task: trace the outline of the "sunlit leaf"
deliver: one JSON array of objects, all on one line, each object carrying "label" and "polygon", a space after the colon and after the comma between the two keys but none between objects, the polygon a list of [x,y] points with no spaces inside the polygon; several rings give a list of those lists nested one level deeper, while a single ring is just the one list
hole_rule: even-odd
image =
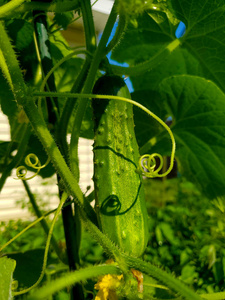
[{"label": "sunlit leaf", "polygon": [[15,268],[16,264],[15,260],[7,258],[8,257],[3,257],[1,258],[0,259],[0,280],[1,284],[0,295],[0,299],[5,299],[9,300],[13,299],[11,290],[12,286],[13,276],[13,272]]}]

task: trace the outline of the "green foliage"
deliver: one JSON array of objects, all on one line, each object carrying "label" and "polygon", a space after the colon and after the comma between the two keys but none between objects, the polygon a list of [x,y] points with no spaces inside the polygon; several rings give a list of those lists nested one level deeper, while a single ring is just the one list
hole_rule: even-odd
[{"label": "green foliage", "polygon": [[12,290],[12,284],[13,272],[15,268],[16,262],[13,260],[5,257],[1,257],[3,258],[0,258],[0,276],[1,288],[0,295],[1,299],[6,299],[11,300],[12,298],[12,293],[11,288]]},{"label": "green foliage", "polygon": [[[172,0],[149,0],[115,1],[99,44],[95,43],[95,30],[90,0],[76,1],[67,0],[48,2],[14,0],[10,1],[0,1],[0,105],[10,124],[11,142],[0,142],[0,189],[4,188],[4,184],[14,168],[23,164],[26,155],[34,153],[43,165],[49,159],[49,165],[38,173],[44,178],[56,174],[61,203],[53,218],[44,223],[45,216],[26,187],[30,201],[38,218],[33,224],[15,223],[4,224],[1,233],[1,250],[10,258],[0,257],[0,276],[4,283],[1,296],[4,300],[10,298],[12,277],[18,281],[18,288],[28,288],[25,292],[30,291],[30,286],[40,281],[45,273],[43,281],[46,285],[39,290],[35,289],[28,295],[29,299],[48,297],[59,299],[68,299],[67,287],[76,283],[69,291],[80,299],[85,299],[108,292],[110,296],[131,299],[170,299],[176,297],[184,299],[200,299],[199,293],[206,299],[224,299],[225,256],[224,247],[224,201],[225,191],[224,124],[225,111],[224,40],[225,8],[223,0],[204,1]],[[96,207],[92,207],[79,187],[78,137],[94,138],[91,104],[85,97],[92,98],[91,91],[101,70],[116,75],[129,74],[134,88],[132,98],[169,123],[169,116],[172,120],[170,126],[176,141],[176,163],[180,179],[167,180],[146,182],[146,200],[149,207],[149,243],[142,260],[128,255],[134,249],[119,249],[110,239],[110,228],[99,230],[96,215]],[[135,131],[141,154],[158,152],[162,155],[169,156],[171,152],[171,144],[163,127],[138,109],[134,109]],[[82,57],[75,55],[61,35],[60,28],[66,28],[74,19],[74,11],[78,10],[83,20],[86,47],[78,49]],[[115,186],[119,184],[121,191],[125,191],[124,185],[129,183],[130,187],[126,195],[130,201],[135,176],[127,169],[126,179],[132,176],[132,180],[119,180],[115,171],[118,164],[117,160],[105,171],[100,188],[104,188],[103,178],[113,178],[112,194],[116,192]],[[105,278],[95,278],[108,273],[123,274],[122,286],[115,277],[107,282],[105,289],[101,285]],[[129,67],[111,66],[105,55],[113,47],[112,58],[121,63],[128,63]],[[121,21],[112,43],[106,47],[118,14]],[[175,33],[180,20],[186,24],[186,33],[176,40]],[[136,288],[142,286],[142,273],[135,280],[131,274],[131,268],[144,273],[144,294]],[[62,218],[56,224],[56,230],[51,242],[53,228],[61,206]],[[9,240],[22,230],[17,242],[7,245]],[[104,263],[110,257],[116,261],[113,265],[92,265]],[[44,231],[37,224],[29,231],[24,230],[26,225],[32,226],[40,221]],[[24,292],[17,289],[14,293],[18,300]],[[46,16],[45,11],[53,11],[52,21]],[[50,70],[54,70],[44,85],[43,80]],[[67,143],[67,134],[72,132],[71,144]],[[46,270],[48,246],[52,245]],[[110,93],[110,89],[104,84],[104,94]],[[115,134],[119,125],[110,129]],[[100,168],[94,176],[99,180]],[[120,133],[121,143],[127,141]],[[148,166],[154,168],[158,159]],[[131,239],[136,237],[130,228]],[[48,234],[46,247],[44,232]],[[68,259],[64,259],[67,246]],[[99,114],[101,105],[96,105]],[[36,31],[36,44],[33,36]],[[164,165],[163,174],[168,167]],[[97,281],[98,292],[94,286]],[[89,232],[83,231],[84,226]]]},{"label": "green foliage", "polygon": [[200,193],[192,183],[179,179],[175,179],[162,182],[155,180],[150,183],[145,181],[146,193],[146,197],[149,215],[149,228],[150,236],[149,245],[145,253],[144,257],[155,264],[163,266],[172,271],[186,283],[192,286],[201,293],[223,291],[225,268],[223,261],[225,253],[223,248],[224,230],[224,215],[215,205]]}]

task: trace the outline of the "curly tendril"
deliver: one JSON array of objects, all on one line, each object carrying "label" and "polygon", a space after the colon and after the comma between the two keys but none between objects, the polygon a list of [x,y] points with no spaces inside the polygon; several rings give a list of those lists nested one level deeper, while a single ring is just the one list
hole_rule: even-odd
[{"label": "curly tendril", "polygon": [[[27,168],[24,166],[19,166],[16,170],[16,175],[18,177],[14,179],[29,180],[33,178],[38,175],[38,174],[42,168],[46,167],[50,161],[50,159],[49,157],[44,165],[41,165],[40,161],[36,155],[32,153],[28,154],[25,159],[25,164],[29,167],[33,168],[34,169],[38,171],[33,175],[29,177],[26,177],[27,173]],[[34,162],[30,161],[33,160],[34,160]]]},{"label": "curly tendril", "polygon": [[[138,172],[142,171],[141,172],[142,175],[147,177],[149,178],[160,177],[158,173],[162,170],[163,166],[163,158],[160,154],[156,153],[152,153],[154,154],[146,154],[140,157],[139,162]],[[157,169],[155,169],[156,167],[156,161],[155,157],[158,157],[159,159],[159,165]],[[165,177],[165,174],[164,175]]]},{"label": "curly tendril", "polygon": [[[138,107],[144,111],[162,125],[167,131],[170,137],[172,143],[172,147],[170,161],[170,165],[167,171],[161,174],[159,174],[163,167],[163,157],[159,154],[156,153],[152,154],[146,154],[140,157],[138,169],[137,168],[136,172],[142,175],[150,178],[157,177],[164,177],[168,175],[171,171],[173,169],[174,163],[175,152],[176,146],[175,139],[171,130],[163,120],[156,115],[141,104],[133,100],[124,97],[109,95],[84,94],[72,93],[45,92],[35,92],[32,96],[56,97],[79,98],[99,99],[106,100],[104,99],[123,101],[129,103]],[[157,165],[155,157],[158,157],[159,161],[159,166],[155,169]]]}]

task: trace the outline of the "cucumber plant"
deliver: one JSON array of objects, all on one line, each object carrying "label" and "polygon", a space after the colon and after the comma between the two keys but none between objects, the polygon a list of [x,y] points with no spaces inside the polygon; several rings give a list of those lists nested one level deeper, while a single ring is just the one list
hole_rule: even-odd
[{"label": "cucumber plant", "polygon": [[[224,292],[207,294],[194,290],[169,273],[144,260],[145,252],[150,234],[142,176],[152,178],[165,176],[173,169],[175,150],[175,136],[177,143],[177,159],[179,172],[193,182],[223,210],[225,163],[223,154],[224,144],[224,93],[225,87],[223,77],[224,61],[221,53],[225,52],[220,30],[224,25],[224,1],[210,1],[199,0],[197,7],[193,0],[187,1],[169,0],[165,1],[115,0],[100,40],[97,45],[93,8],[90,0],[36,1],[14,0],[0,2],[0,67],[1,71],[0,90],[1,110],[8,116],[11,132],[11,142],[0,143],[0,190],[2,190],[7,179],[15,168],[19,179],[25,180],[24,186],[37,218],[34,222],[0,248],[9,259],[0,259],[1,270],[8,268],[10,274],[3,284],[4,294],[20,299],[28,292],[27,299],[44,299],[64,290],[71,299],[90,299],[91,294],[96,300],[111,299],[156,299],[176,297],[183,299],[225,299]],[[18,270],[13,274],[14,268],[6,247],[20,235],[39,221],[47,237],[41,271],[35,282],[28,284]],[[31,191],[32,177],[37,176],[48,177],[57,174],[59,205],[55,210],[42,214]],[[79,183],[80,174],[78,152],[78,137],[94,139],[94,192],[87,196],[81,189]],[[82,229],[87,230],[102,247],[107,258],[97,266],[87,266],[80,261],[80,243],[82,239]],[[60,31],[72,22],[76,22],[75,10],[84,23],[85,46],[71,49],[61,35]],[[40,287],[48,262],[48,251],[50,246],[68,272],[58,273],[55,280],[49,280],[45,286]],[[55,223],[62,210],[66,249],[61,247],[62,243],[52,236]],[[130,95],[123,79],[123,75],[130,75],[135,91]],[[187,25],[185,34],[179,37],[176,30],[180,21]],[[110,58],[129,63],[128,67],[112,64]],[[169,167],[162,164],[167,160],[160,155],[171,156]],[[43,221],[50,213],[54,213],[54,218],[47,222]],[[163,122],[172,118],[171,129]],[[13,287],[12,277],[18,281],[18,288]],[[26,171],[36,170],[35,175],[28,176]],[[167,137],[168,133],[172,141],[172,149]],[[89,203],[95,199],[94,209]],[[48,12],[54,13],[53,19],[49,17]],[[72,135],[69,143],[67,137],[68,133]],[[88,279],[93,279],[92,284],[86,283]],[[107,73],[99,77],[100,71]]]}]

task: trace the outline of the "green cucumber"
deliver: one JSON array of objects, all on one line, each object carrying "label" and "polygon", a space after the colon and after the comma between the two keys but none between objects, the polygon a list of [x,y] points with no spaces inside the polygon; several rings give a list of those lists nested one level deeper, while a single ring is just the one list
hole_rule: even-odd
[{"label": "green cucumber", "polygon": [[[94,154],[94,181],[95,191],[96,211],[100,229],[125,252],[134,256],[141,256],[146,248],[148,240],[147,212],[141,176],[136,172],[140,155],[134,131],[133,112],[133,106],[126,102],[115,100],[105,100],[93,99],[92,103],[93,109],[95,127]],[[124,81],[121,77],[113,75],[105,75],[97,80],[93,90],[93,94],[109,95],[113,95],[130,98],[129,91]]]}]

